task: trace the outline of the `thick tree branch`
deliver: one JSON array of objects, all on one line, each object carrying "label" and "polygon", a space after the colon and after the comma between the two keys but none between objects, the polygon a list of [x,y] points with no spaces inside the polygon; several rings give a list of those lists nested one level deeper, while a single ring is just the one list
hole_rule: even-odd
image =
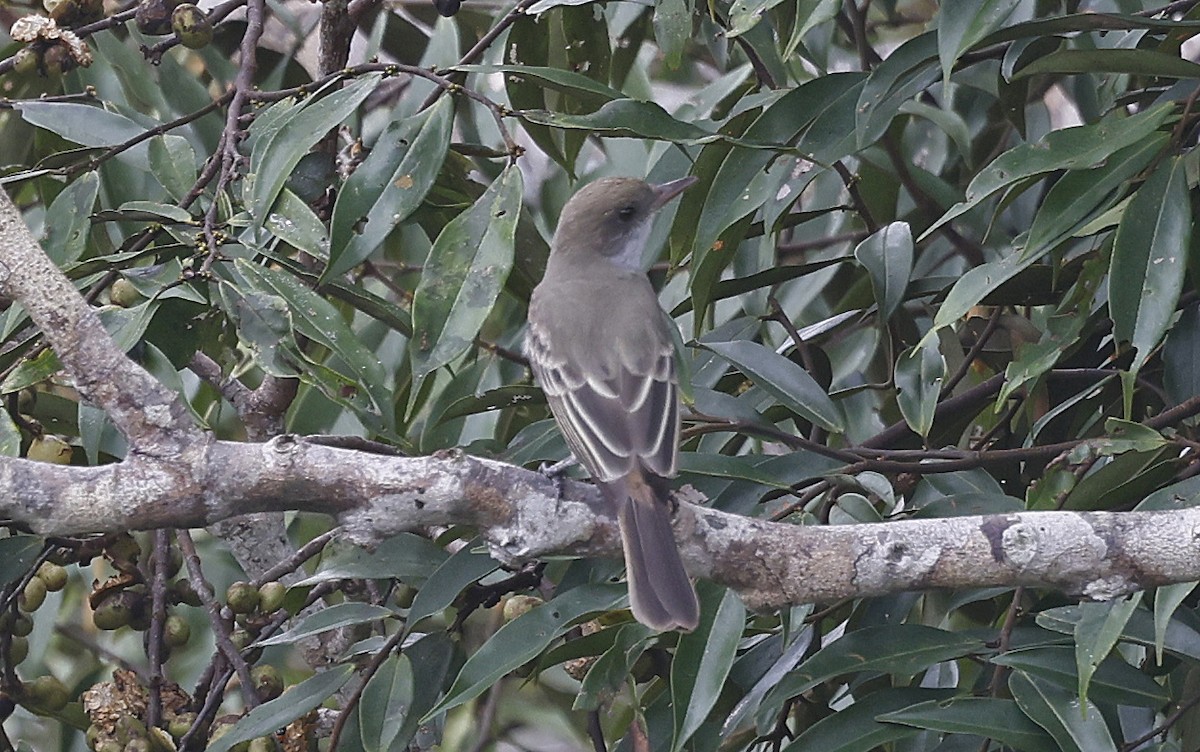
[{"label": "thick tree branch", "polygon": [[124,355],[106,331],[95,313],[67,278],[41,250],[6,193],[0,190],[0,294],[20,301],[36,324],[43,331],[65,369],[84,398],[105,410],[116,426],[128,438],[132,452],[162,457],[168,457],[203,439],[203,434],[192,422],[186,408],[175,394]]}]

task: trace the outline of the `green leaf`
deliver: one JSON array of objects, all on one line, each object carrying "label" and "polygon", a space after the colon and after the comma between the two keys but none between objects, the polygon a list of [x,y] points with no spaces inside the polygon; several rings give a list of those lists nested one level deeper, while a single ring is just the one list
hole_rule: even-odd
[{"label": "green leaf", "polygon": [[168,134],[152,138],[148,144],[148,161],[152,173],[170,197],[176,201],[182,200],[191,189],[197,179],[196,155],[191,143],[184,137]]},{"label": "green leaf", "polygon": [[21,434],[11,416],[7,410],[0,410],[0,456],[15,457],[20,456]]},{"label": "green leaf", "polygon": [[588,614],[611,609],[626,596],[624,585],[589,584],[574,588],[533,609],[501,627],[464,665],[444,698],[424,716],[426,720],[477,697],[490,687],[501,677],[536,657],[554,640],[563,634],[579,619]]},{"label": "green leaf", "polygon": [[237,744],[263,736],[269,736],[320,705],[340,689],[354,673],[354,666],[347,664],[327,669],[290,688],[279,697],[255,708],[235,724],[231,730],[207,747],[207,752],[228,752]]},{"label": "green leaf", "polygon": [[1173,105],[1164,103],[1131,116],[1124,116],[1122,111],[1110,114],[1097,123],[1052,131],[1037,143],[1018,146],[1002,154],[973,178],[966,191],[966,200],[953,206],[917,239],[924,240],[944,224],[973,208],[1002,189],[1026,179],[1060,169],[1080,169],[1098,165],[1119,150],[1143,141],[1153,133],[1172,115]]},{"label": "green leaf", "polygon": [[999,698],[977,697],[964,697],[946,701],[921,703],[908,708],[879,715],[876,720],[955,734],[968,734],[986,737],[1023,752],[1061,752],[1052,738],[1025,715],[1014,701]]},{"label": "green leaf", "polygon": [[492,308],[512,267],[516,229],[521,208],[522,180],[519,168],[510,165],[487,189],[474,205],[447,224],[432,246],[413,300],[413,336],[411,342],[414,376],[418,379],[447,364],[469,349]]},{"label": "green leaf", "polygon": [[[1152,615],[1147,610],[1136,610],[1132,614],[1119,639],[1150,647],[1155,646],[1160,640],[1165,652],[1200,661],[1200,630],[1185,622],[1180,611],[1168,624],[1166,629],[1157,635]],[[1037,624],[1044,628],[1070,635],[1074,633],[1075,624],[1083,617],[1078,605],[1045,610],[1037,615]]]},{"label": "green leaf", "polygon": [[1163,385],[1172,405],[1179,404],[1192,397],[1200,394],[1200,308],[1193,306],[1186,306],[1175,323],[1168,332],[1162,350],[1162,359],[1164,370]]},{"label": "green leaf", "polygon": [[937,38],[935,32],[927,32],[906,41],[872,71],[862,90],[855,113],[855,132],[857,147],[862,148],[880,139],[904,103],[927,89],[936,77],[936,71],[931,67],[936,53]]},{"label": "green leaf", "polygon": [[858,244],[854,252],[855,257],[869,273],[873,292],[879,311],[880,321],[887,321],[903,300],[912,270],[913,260],[913,242],[910,228],[907,222],[894,222],[885,226]]},{"label": "green leaf", "polygon": [[58,267],[64,267],[79,259],[85,249],[91,228],[91,213],[99,192],[100,182],[98,172],[90,171],[68,185],[55,199],[47,211],[45,221],[46,233],[41,247]]},{"label": "green leaf", "polygon": [[685,144],[699,144],[722,139],[720,135],[706,130],[694,124],[675,119],[657,103],[625,99],[619,99],[607,103],[592,114],[578,115],[538,110],[522,110],[516,113],[523,121],[557,128],[589,131],[601,136],[642,138],[675,142]]},{"label": "green leaf", "polygon": [[591,78],[572,71],[543,66],[529,65],[456,65],[448,69],[471,73],[491,73],[502,72],[514,77],[520,77],[534,80],[544,88],[578,98],[583,103],[591,103],[598,107],[611,100],[623,98],[624,94]]},{"label": "green leaf", "polygon": [[1075,652],[1078,675],[1077,688],[1081,701],[1086,702],[1088,698],[1088,687],[1095,671],[1116,645],[1122,632],[1141,600],[1142,593],[1138,592],[1130,597],[1106,603],[1080,603],[1081,618],[1074,626]]},{"label": "green leaf", "polygon": [[418,728],[420,719],[433,705],[440,694],[455,651],[454,644],[446,632],[433,632],[404,648],[403,652],[388,659],[367,685],[357,709],[357,715],[363,749],[367,752],[400,752],[409,749],[408,745]]},{"label": "green leaf", "polygon": [[272,645],[290,644],[329,630],[371,622],[394,617],[395,613],[389,608],[361,602],[346,602],[324,608],[309,616],[301,618],[295,626],[288,630],[255,643],[261,647]]},{"label": "green leaf", "polygon": [[1025,256],[1039,256],[1073,234],[1097,215],[1097,211],[1103,211],[1124,185],[1144,169],[1164,148],[1170,137],[1167,133],[1154,133],[1144,139],[1113,154],[1102,167],[1069,171],[1052,186],[1034,218],[1026,241]]},{"label": "green leaf", "polygon": [[911,687],[886,687],[862,697],[856,697],[853,704],[821,719],[804,730],[784,748],[782,752],[806,752],[810,750],[825,752],[872,752],[889,743],[910,737],[918,733],[916,724],[903,725],[885,716],[950,699],[954,690]]},{"label": "green leaf", "polygon": [[1037,58],[1014,74],[1014,79],[1043,74],[1117,73],[1169,78],[1189,79],[1200,78],[1200,64],[1182,58],[1177,55],[1150,49],[1108,49],[1062,49]]},{"label": "green leaf", "polygon": [[954,66],[960,56],[1001,25],[1011,14],[1018,4],[1018,0],[956,0],[940,7],[937,30],[938,54],[944,80],[948,81]]},{"label": "green leaf", "polygon": [[938,338],[926,337],[922,342],[901,354],[897,360],[895,368],[895,382],[897,389],[897,403],[906,422],[913,431],[923,437],[927,437],[932,426],[942,383],[946,374],[946,362],[940,351]]},{"label": "green leaf", "polygon": [[345,543],[335,543],[325,548],[317,572],[297,582],[297,586],[313,585],[332,580],[351,579],[380,579],[394,577],[406,582],[420,581],[430,576],[448,557],[444,550],[423,537],[408,533],[401,533],[384,541],[369,552],[361,547]]},{"label": "green leaf", "polygon": [[18,534],[0,538],[0,585],[10,582],[23,576],[37,558],[45,544],[45,540],[39,536]]},{"label": "green leaf", "polygon": [[468,544],[451,556],[434,571],[415,596],[406,621],[411,627],[422,619],[448,607],[467,586],[486,576],[498,568],[498,563],[486,554],[475,552],[474,545]]},{"label": "green leaf", "polygon": [[628,681],[631,670],[650,642],[657,636],[657,632],[634,621],[615,628],[617,633],[612,645],[593,663],[582,683],[572,706],[572,710],[596,711],[605,703],[611,701]]},{"label": "green leaf", "polygon": [[939,629],[913,624],[895,624],[887,626],[865,628],[852,632],[825,646],[786,677],[772,690],[764,704],[767,708],[782,707],[783,702],[835,677],[864,672],[881,672],[906,678],[936,663],[961,657],[981,651],[984,645],[978,640]]},{"label": "green leaf", "polygon": [[671,749],[678,752],[702,725],[721,694],[735,657],[745,624],[746,610],[734,592],[707,582],[701,582],[697,589],[703,606],[700,623],[696,630],[681,637],[671,667],[671,703],[674,713],[674,734]]},{"label": "green leaf", "polygon": [[[57,134],[67,140],[87,147],[105,147],[118,145],[142,135],[145,129],[139,124],[124,116],[96,106],[67,102],[35,101],[15,101],[13,106],[26,122]],[[144,141],[119,154],[116,159],[143,170],[149,170],[148,143]]]},{"label": "green leaf", "polygon": [[321,277],[322,284],[348,271],[370,256],[384,241],[391,231],[419,207],[431,188],[444,161],[449,144],[453,122],[453,99],[442,96],[433,107],[415,116],[391,123],[379,137],[368,156],[348,179],[338,195],[330,225],[330,261]]},{"label": "green leaf", "polygon": [[375,89],[381,79],[380,74],[369,74],[317,100],[311,99],[297,108],[290,108],[286,121],[256,139],[251,152],[249,172],[246,176],[245,203],[257,226],[261,226],[287,180],[310,148],[353,113],[367,96]]},{"label": "green leaf", "polygon": [[1109,276],[1109,307],[1117,340],[1130,342],[1137,351],[1129,371],[1136,373],[1157,346],[1170,325],[1183,285],[1191,237],[1192,218],[1183,157],[1163,161],[1137,193],[1116,230]]},{"label": "green leaf", "polygon": [[[1169,691],[1152,678],[1123,660],[1118,653],[1111,653],[1097,667],[1090,681],[1090,694],[1097,702],[1138,707],[1160,708],[1170,700]],[[1065,690],[1077,690],[1080,681],[1074,647],[1067,645],[1040,645],[1006,652],[991,659],[994,664],[1014,668],[1054,683]]]},{"label": "green leaf", "polygon": [[265,220],[264,227],[278,238],[318,259],[328,259],[330,241],[325,226],[309,206],[289,189],[284,188]]},{"label": "green leaf", "polygon": [[840,433],[845,430],[841,413],[837,406],[815,380],[802,368],[791,361],[758,343],[746,340],[726,342],[703,342],[702,346],[725,359],[749,377],[762,389],[776,398],[782,404],[800,416],[832,432]]},{"label": "green leaf", "polygon": [[1163,659],[1163,649],[1167,628],[1175,612],[1187,597],[1200,583],[1194,582],[1187,582],[1160,586],[1155,590],[1154,607],[1155,653],[1157,663],[1161,666]]},{"label": "green leaf", "polygon": [[726,38],[734,38],[745,33],[757,25],[768,10],[780,4],[784,0],[735,0],[729,9],[728,28],[725,34]]},{"label": "green leaf", "polygon": [[1116,752],[1116,747],[1100,712],[1094,705],[1042,680],[1014,670],[1009,679],[1009,687],[1014,699],[1023,712],[1052,736],[1063,752]]},{"label": "green leaf", "polygon": [[674,70],[680,67],[685,46],[692,36],[692,20],[690,8],[686,0],[659,0],[654,5],[653,24],[656,40],[664,58],[667,68]]},{"label": "green leaf", "polygon": [[[291,274],[237,259],[235,266],[250,288],[282,299],[287,305],[291,325],[296,332],[331,350],[342,362],[353,385],[352,389],[367,396],[369,403],[352,402],[362,416],[390,430],[394,425],[394,412],[391,401],[391,393],[386,387],[386,377],[379,359],[357,336],[346,323],[341,314],[333,305],[300,283]],[[310,361],[310,366],[322,365],[334,373],[340,373],[331,363],[319,364]],[[340,398],[346,400],[347,394],[336,394]],[[351,393],[351,398],[359,396]]]}]

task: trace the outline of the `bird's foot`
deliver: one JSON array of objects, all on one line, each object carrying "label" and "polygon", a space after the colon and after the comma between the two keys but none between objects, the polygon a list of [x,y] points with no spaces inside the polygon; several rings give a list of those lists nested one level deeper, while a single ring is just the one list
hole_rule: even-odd
[{"label": "bird's foot", "polygon": [[542,463],[538,471],[554,484],[556,491],[556,513],[557,511],[557,503],[562,499],[564,490],[563,485],[566,470],[578,462],[573,455],[569,455],[565,458],[552,464]]}]

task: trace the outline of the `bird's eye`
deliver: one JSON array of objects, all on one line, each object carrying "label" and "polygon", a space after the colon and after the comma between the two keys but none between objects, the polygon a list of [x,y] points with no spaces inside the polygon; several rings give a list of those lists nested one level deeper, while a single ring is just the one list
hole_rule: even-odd
[{"label": "bird's eye", "polygon": [[634,217],[636,210],[633,206],[625,206],[618,210],[617,214],[620,219],[624,221],[628,221]]}]

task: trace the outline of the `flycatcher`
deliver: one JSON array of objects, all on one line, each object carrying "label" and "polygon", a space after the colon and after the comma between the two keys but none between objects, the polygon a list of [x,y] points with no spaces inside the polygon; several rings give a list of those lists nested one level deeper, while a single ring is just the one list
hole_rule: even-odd
[{"label": "flycatcher", "polygon": [[668,322],[641,264],[655,212],[697,180],[689,177],[658,185],[631,178],[603,178],[579,190],[564,206],[554,237],[544,278],[532,293],[526,348],[534,375],[542,388],[567,444],[595,481],[617,517],[622,537],[633,614],[640,622],[657,630],[694,630],[699,620],[698,600],[682,564],[672,531],[668,481],[676,472],[680,424],[674,351]]}]

